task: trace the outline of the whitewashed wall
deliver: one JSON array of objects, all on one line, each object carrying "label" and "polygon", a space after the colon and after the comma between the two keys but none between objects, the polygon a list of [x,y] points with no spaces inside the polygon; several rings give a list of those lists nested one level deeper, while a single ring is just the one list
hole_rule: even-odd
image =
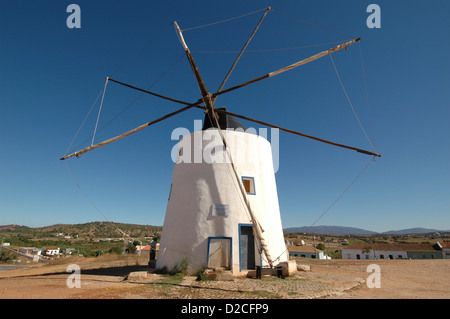
[{"label": "whitewashed wall", "polygon": [[[232,266],[234,274],[239,271],[239,224],[252,224],[240,193],[238,185],[230,164],[226,163],[221,142],[218,135],[214,138],[211,134],[219,132],[216,129],[191,133],[184,137],[179,144],[181,151],[173,172],[171,192],[166,213],[157,261],[157,269],[165,266],[170,269],[185,256],[189,259],[189,272],[195,272],[207,263],[208,237],[232,237]],[[277,259],[276,263],[289,259],[283,235],[270,143],[262,137],[244,132],[224,131],[229,148],[232,153],[239,176],[254,176],[255,188],[255,195],[247,195],[254,212],[264,231],[263,235],[268,246],[272,259]],[[228,217],[212,216],[212,204],[229,204],[229,213]]]}]

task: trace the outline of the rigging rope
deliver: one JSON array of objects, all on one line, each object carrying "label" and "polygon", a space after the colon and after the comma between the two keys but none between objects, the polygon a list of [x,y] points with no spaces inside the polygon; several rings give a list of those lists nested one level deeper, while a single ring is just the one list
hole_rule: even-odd
[{"label": "rigging rope", "polygon": [[231,18],[226,19],[219,21],[207,24],[189,28],[187,28],[180,31],[185,31],[197,29],[210,26],[213,25],[231,21],[237,19],[253,14],[267,9],[265,8],[263,9],[262,9],[248,13]]},{"label": "rigging rope", "polygon": [[299,21],[303,23],[311,25],[318,28],[323,29],[329,32],[335,33],[341,35],[343,35],[347,37],[355,38],[355,37],[347,35],[343,33],[333,29],[316,24],[297,17],[292,16],[288,14],[282,12],[278,10],[272,9],[275,12],[285,16],[291,19]]},{"label": "rigging rope", "polygon": [[362,51],[361,42],[359,42],[360,55],[361,63],[361,68],[362,70],[364,83],[366,100],[368,113],[369,115],[369,126],[371,133],[372,139],[374,136],[373,132],[372,117],[371,111],[368,94],[367,77],[364,64],[363,55]]},{"label": "rigging rope", "polygon": [[101,90],[95,101],[91,107],[89,111],[82,122],[82,123],[79,128],[72,140],[68,147],[67,148],[65,153],[63,154],[67,155],[69,151],[70,148],[74,142],[78,135],[80,131],[93,109],[101,95],[103,91],[104,90]]},{"label": "rigging rope", "polygon": [[[306,229],[308,230],[312,227],[336,204],[344,195],[351,187],[360,177],[367,169],[371,163],[375,161],[375,156],[373,156],[366,165],[354,179],[349,185],[323,213]],[[307,233],[307,231],[304,232]]]},{"label": "rigging rope", "polygon": [[100,105],[98,114],[96,124],[94,130],[93,136],[92,139],[91,146],[94,145],[94,141],[98,124],[100,116],[102,109],[104,99],[108,82],[109,82],[109,78],[107,76],[103,91],[102,99]]},{"label": "rigging rope", "polygon": [[331,54],[329,54],[331,61],[339,81],[342,88],[353,113],[361,129],[366,137],[367,140],[372,148],[375,153],[376,151],[376,150],[372,143],[363,126],[351,102],[346,90],[342,81]]},{"label": "rigging rope", "polygon": [[[278,51],[283,51],[300,49],[316,47],[327,45],[343,44],[351,40],[349,39],[350,40],[338,41],[330,42],[318,44],[291,47],[287,48],[268,49],[252,50],[246,50],[246,52],[255,53],[267,52]],[[200,51],[190,51],[193,53],[238,53],[241,51],[223,50],[224,51],[218,50],[204,50]]]},{"label": "rigging rope", "polygon": [[[97,131],[100,132],[107,127],[132,106],[145,94],[143,93],[138,96],[131,102],[121,111],[117,114],[108,122],[102,127]],[[184,52],[178,59],[149,86],[148,89],[152,88],[155,85],[173,69],[181,60],[184,56]],[[89,139],[90,138],[86,138],[81,144],[74,148],[70,151],[71,153],[83,146]],[[97,102],[99,98],[102,93],[102,91],[100,91],[99,96],[98,96],[96,101],[87,115],[82,125],[83,127],[84,122],[90,114],[93,108]],[[78,134],[81,129],[81,126],[80,128],[66,151],[65,156],[69,153],[69,149],[72,145]],[[114,80],[110,78],[109,80],[116,81]]]},{"label": "rigging rope", "polygon": [[83,189],[74,176],[68,166],[66,162],[64,162],[66,168],[69,174],[80,191],[83,195],[88,201],[103,217],[107,222],[111,223],[113,227],[115,227],[117,231],[126,237],[131,238],[130,236],[115,225],[112,221],[107,218],[104,214],[95,204],[92,200]]}]

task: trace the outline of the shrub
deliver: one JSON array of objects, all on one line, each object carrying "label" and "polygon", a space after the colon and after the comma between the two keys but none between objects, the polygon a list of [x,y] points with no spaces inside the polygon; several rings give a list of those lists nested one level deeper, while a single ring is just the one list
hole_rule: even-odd
[{"label": "shrub", "polygon": [[189,261],[188,257],[183,257],[181,261],[175,264],[172,272],[175,274],[179,273],[183,275],[187,275],[187,270],[189,266]]},{"label": "shrub", "polygon": [[8,263],[14,261],[12,260],[16,259],[14,253],[6,251],[1,250],[0,253],[0,262],[4,263]]},{"label": "shrub", "polygon": [[115,247],[111,247],[109,250],[109,254],[110,253],[121,255],[122,253],[122,248],[121,248],[117,246],[113,246]]}]

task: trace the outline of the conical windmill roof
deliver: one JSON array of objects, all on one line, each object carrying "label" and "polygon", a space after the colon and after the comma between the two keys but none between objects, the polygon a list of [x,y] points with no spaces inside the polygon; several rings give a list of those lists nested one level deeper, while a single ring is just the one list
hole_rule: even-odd
[{"label": "conical windmill roof", "polygon": [[[224,130],[229,129],[235,129],[242,128],[245,132],[246,128],[243,124],[242,124],[234,117],[228,114],[222,112],[218,112],[219,116],[219,121],[220,128]],[[218,126],[214,123],[211,123],[211,121],[208,115],[209,114],[205,114],[204,124],[202,130],[206,130],[210,128],[215,128]],[[226,110],[225,106],[224,108],[219,108],[217,109],[222,110],[226,111]]]}]

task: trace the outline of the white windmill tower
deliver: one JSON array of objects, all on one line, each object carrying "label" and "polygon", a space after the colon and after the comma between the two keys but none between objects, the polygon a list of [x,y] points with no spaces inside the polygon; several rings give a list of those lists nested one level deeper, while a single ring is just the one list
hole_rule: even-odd
[{"label": "white windmill tower", "polygon": [[170,269],[187,257],[189,265],[188,271],[193,274],[202,267],[225,268],[237,274],[259,266],[272,268],[289,259],[284,240],[270,143],[263,137],[246,132],[244,127],[235,119],[239,118],[326,143],[374,156],[381,156],[376,153],[318,138],[230,112],[225,109],[215,109],[215,100],[220,95],[267,78],[277,75],[345,48],[360,40],[354,39],[283,68],[230,88],[223,90],[224,85],[270,8],[268,8],[244,46],[222,83],[218,91],[212,94],[208,91],[177,23],[173,23],[196,79],[202,96],[197,102],[191,103],[175,99],[129,85],[111,78],[107,80],[168,100],[185,105],[183,108],[110,139],[63,157],[62,160],[82,154],[120,139],[184,111],[194,107],[203,109],[205,113],[205,124],[203,129],[184,136],[178,144],[178,159],[173,172],[171,189],[156,266],[160,268],[166,267]]},{"label": "white windmill tower", "polygon": [[[209,123],[206,116],[204,130],[197,131],[183,137],[179,144],[179,156],[173,172],[171,189],[163,229],[157,261],[156,268],[170,268],[185,257],[189,262],[189,271],[194,272],[203,267],[231,269],[234,275],[259,266],[270,266],[289,259],[284,240],[276,187],[271,145],[264,137],[244,131],[244,127],[230,116],[223,113],[219,120],[220,130]],[[225,149],[220,133],[227,144]],[[200,161],[195,160],[196,155],[201,155]]]}]

